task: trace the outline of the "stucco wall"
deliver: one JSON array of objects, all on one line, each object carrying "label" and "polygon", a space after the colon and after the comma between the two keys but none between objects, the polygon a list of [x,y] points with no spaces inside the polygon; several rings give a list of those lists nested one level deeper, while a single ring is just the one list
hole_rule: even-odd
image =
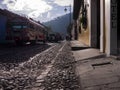
[{"label": "stucco wall", "polygon": [[89,27],[86,28],[88,29],[85,29],[81,28],[81,34],[79,34],[79,41],[83,42],[84,43],[89,46],[90,46],[89,43]]},{"label": "stucco wall", "polygon": [[[90,29],[91,25],[90,22],[91,18],[90,11],[91,4],[90,6],[90,0],[85,0],[85,4],[87,4],[87,28],[85,29],[81,27],[81,33],[79,33],[79,41],[80,41],[84,43],[89,46],[90,46]],[[80,20],[80,15],[79,18]],[[81,24],[81,26],[82,26],[82,25]]]},{"label": "stucco wall", "polygon": [[110,53],[110,0],[105,0],[105,23],[106,33],[105,37],[106,35],[106,50],[105,51],[107,54],[108,56]]}]

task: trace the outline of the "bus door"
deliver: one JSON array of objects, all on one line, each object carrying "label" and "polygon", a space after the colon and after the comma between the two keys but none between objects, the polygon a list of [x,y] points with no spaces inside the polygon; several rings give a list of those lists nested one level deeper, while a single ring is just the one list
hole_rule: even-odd
[{"label": "bus door", "polygon": [[6,29],[6,24],[7,20],[5,16],[0,15],[0,42],[5,42]]}]

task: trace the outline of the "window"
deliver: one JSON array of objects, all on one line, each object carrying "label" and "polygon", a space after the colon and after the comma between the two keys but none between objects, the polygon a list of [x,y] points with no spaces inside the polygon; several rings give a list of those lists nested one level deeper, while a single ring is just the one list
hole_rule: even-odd
[{"label": "window", "polygon": [[27,28],[28,27],[24,25],[23,28]]},{"label": "window", "polygon": [[34,29],[34,27],[31,23],[30,25],[30,28],[33,29]]},{"label": "window", "polygon": [[14,25],[16,26],[11,26],[15,29],[21,29],[23,27],[19,25]]}]

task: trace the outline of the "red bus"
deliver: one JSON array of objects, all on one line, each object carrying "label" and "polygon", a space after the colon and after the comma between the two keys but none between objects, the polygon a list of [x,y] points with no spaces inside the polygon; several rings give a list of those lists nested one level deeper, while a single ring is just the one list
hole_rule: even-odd
[{"label": "red bus", "polygon": [[45,26],[30,19],[24,18],[19,18],[21,17],[14,19],[13,20],[9,20],[7,23],[6,40],[9,41],[13,41],[17,44],[22,44],[28,42],[32,43],[30,44],[34,44],[38,41],[41,41],[45,43],[46,39],[46,35],[47,31],[45,27]]}]

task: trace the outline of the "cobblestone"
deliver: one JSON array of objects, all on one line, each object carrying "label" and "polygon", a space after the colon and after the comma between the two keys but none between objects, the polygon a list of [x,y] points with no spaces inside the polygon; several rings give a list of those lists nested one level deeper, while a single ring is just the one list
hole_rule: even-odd
[{"label": "cobblestone", "polygon": [[77,76],[75,74],[75,68],[73,62],[74,62],[74,58],[72,57],[72,53],[70,52],[70,48],[68,43],[67,43],[56,59],[52,69],[51,70],[48,74],[46,78],[45,79],[44,83],[45,89],[43,90],[80,90],[79,81],[77,80],[79,80]]},{"label": "cobblestone", "polygon": [[[29,60],[19,64],[17,67],[12,68],[12,69],[8,67],[9,69],[10,70],[5,69],[1,70],[3,69],[0,69],[0,89],[3,90],[23,90],[28,88],[29,90],[35,87],[34,85],[36,81],[37,76],[39,76],[40,75],[43,70],[44,72],[45,66],[45,65],[49,64],[56,55],[56,54],[58,51],[58,50],[62,45],[63,44],[59,44],[57,45],[52,47],[49,51],[45,52],[39,53],[35,56],[29,59]],[[33,52],[35,51],[30,51]],[[6,68],[5,65],[4,67]],[[2,65],[1,66],[2,68]]]},{"label": "cobblestone", "polygon": [[[0,90],[80,90],[80,88],[78,78],[75,74],[75,69],[74,62],[75,62],[71,52],[70,51],[71,48],[70,47],[69,43],[62,42],[62,43],[57,44],[49,49],[41,53],[38,53],[32,57],[27,61],[21,63],[17,63],[18,66],[15,67],[14,64],[10,64],[14,66],[11,69],[8,65],[4,66],[5,68],[8,67],[8,69],[0,69]],[[2,64],[0,64],[1,66],[2,68]],[[30,52],[35,52],[33,51],[32,51]]]}]

